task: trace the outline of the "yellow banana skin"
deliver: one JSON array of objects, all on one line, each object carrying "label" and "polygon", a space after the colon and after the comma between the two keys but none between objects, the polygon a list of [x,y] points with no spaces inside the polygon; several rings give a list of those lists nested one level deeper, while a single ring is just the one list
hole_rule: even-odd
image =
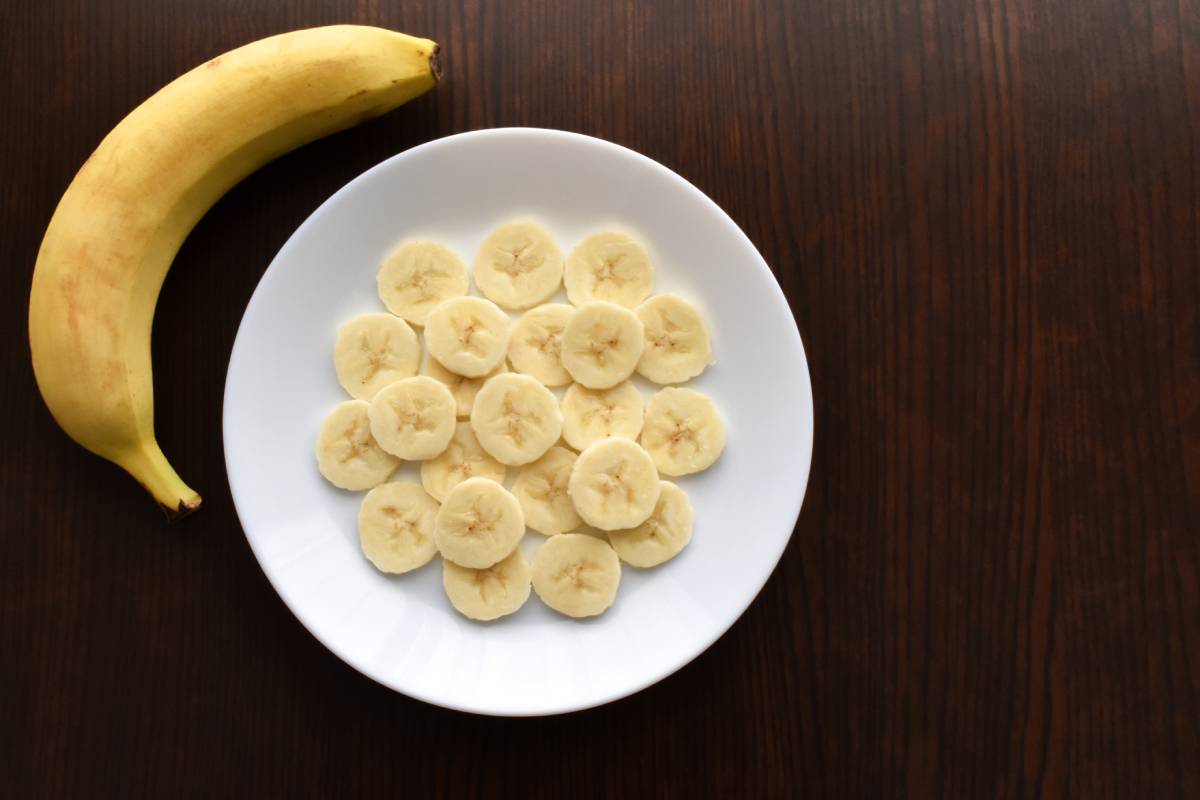
[{"label": "yellow banana skin", "polygon": [[126,469],[174,517],[197,509],[201,497],[183,482],[161,452],[154,435],[150,330],[160,287],[179,248],[195,224],[224,193],[263,164],[300,145],[384,113],[432,88],[438,79],[435,42],[373,27],[344,25],[301,30],[260,40],[212,59],[168,84],[125,117],[105,138],[75,176],[52,217],[37,257],[30,298],[29,331],[32,361],[39,389],[56,422],[80,445]]}]

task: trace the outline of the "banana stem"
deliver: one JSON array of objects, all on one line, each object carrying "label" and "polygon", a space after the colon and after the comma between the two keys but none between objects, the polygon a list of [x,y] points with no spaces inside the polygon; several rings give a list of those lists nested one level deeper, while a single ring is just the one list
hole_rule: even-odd
[{"label": "banana stem", "polygon": [[173,522],[197,510],[202,503],[199,494],[186,485],[171,466],[155,441],[150,441],[133,450],[123,454],[121,458],[115,460],[149,492],[166,512],[169,521]]}]

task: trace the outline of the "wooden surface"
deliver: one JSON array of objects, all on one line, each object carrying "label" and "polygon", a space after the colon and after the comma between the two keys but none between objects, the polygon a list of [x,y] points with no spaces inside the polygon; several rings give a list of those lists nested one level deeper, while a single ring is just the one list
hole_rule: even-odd
[{"label": "wooden surface", "polygon": [[[613,797],[639,789],[661,796],[1200,797],[1200,7],[1195,0],[944,0],[669,3],[161,0],[104,3],[41,0],[0,9],[4,125],[0,132],[0,413],[5,429],[0,474],[0,771],[10,796],[347,794]],[[219,422],[224,374],[238,320],[257,279],[285,238],[329,194],[370,165],[405,148],[458,131],[514,124],[591,133],[637,149],[684,175],[726,209],[761,250],[787,293],[810,356],[818,433],[808,494],[793,540],[762,595],[721,641],[679,673],[635,697],[559,719],[505,720],[450,713],[391,693],[349,669],[305,633],[264,579],[240,531],[225,482]],[[337,20],[383,24],[442,42],[447,76],[438,91],[380,120],[305,148],[268,166],[220,201],[187,241],[161,295],[154,348],[160,441],[180,470],[206,496],[204,511],[174,528],[124,474],[75,447],[57,430],[33,388],[24,324],[30,274],[41,235],[62,191],[95,144],[132,107],[177,74],[248,39]]]}]

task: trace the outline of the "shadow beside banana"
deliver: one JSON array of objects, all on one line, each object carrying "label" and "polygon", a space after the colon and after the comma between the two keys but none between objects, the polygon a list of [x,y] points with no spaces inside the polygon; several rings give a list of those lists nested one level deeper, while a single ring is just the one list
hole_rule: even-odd
[{"label": "shadow beside banana", "polygon": [[201,497],[181,480],[159,449],[154,433],[150,334],[158,292],[178,249],[195,224],[223,194],[266,162],[307,142],[378,116],[431,89],[439,79],[435,42],[372,27],[341,25],[297,31],[257,41],[212,59],[168,84],[125,117],[105,138],[77,173],[51,219],[37,258],[30,297],[29,330],[32,361],[39,389],[56,422],[80,445],[126,469],[174,517],[196,510]]}]

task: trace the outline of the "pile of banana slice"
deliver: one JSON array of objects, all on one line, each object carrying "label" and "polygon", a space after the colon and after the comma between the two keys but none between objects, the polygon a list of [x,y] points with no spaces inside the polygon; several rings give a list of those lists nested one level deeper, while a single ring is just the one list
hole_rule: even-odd
[{"label": "pile of banana slice", "polygon": [[[519,610],[533,590],[549,607],[569,617],[594,617],[612,606],[620,580],[622,561],[639,569],[657,566],[678,555],[692,538],[693,508],[683,489],[659,476],[680,477],[708,469],[725,448],[724,424],[710,399],[695,390],[667,386],[646,401],[631,379],[636,374],[655,384],[681,384],[700,374],[713,361],[709,332],[698,310],[675,294],[652,295],[655,273],[644,246],[625,233],[601,232],[585,238],[565,259],[550,233],[532,221],[502,225],[483,242],[474,261],[473,280],[484,297],[470,296],[466,266],[452,249],[431,241],[405,241],[386,257],[378,272],[378,294],[389,313],[367,313],[342,325],[333,350],[338,383],[353,397],[334,408],[319,428],[316,450],[319,471],[335,487],[367,491],[357,519],[364,556],[383,573],[407,573],[442,555],[444,588],[454,608],[471,620],[493,620]],[[546,537],[530,563],[518,547],[528,528]],[[420,482],[388,480],[405,461],[420,462]],[[547,302],[564,287],[570,304]],[[413,326],[422,327],[426,359]],[[523,312],[514,323],[507,312]]]}]

